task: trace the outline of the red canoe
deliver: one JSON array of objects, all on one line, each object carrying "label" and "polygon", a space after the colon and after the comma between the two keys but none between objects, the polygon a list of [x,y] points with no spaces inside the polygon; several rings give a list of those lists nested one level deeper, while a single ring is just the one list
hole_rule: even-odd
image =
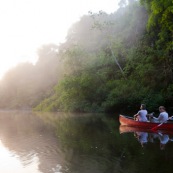
[{"label": "red canoe", "polygon": [[[119,116],[119,121],[121,125],[131,126],[143,128],[147,129],[151,129],[157,126],[157,129],[160,130],[173,130],[173,121],[169,121],[160,125],[160,123],[143,122],[135,121],[133,118],[133,117],[126,116],[122,115]],[[161,126],[158,126],[159,125]]]}]

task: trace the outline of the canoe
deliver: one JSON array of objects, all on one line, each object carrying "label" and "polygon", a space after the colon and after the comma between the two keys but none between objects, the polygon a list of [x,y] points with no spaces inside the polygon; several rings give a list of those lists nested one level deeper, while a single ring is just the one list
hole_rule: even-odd
[{"label": "canoe", "polygon": [[168,121],[159,126],[158,126],[160,123],[143,122],[135,121],[133,118],[133,117],[123,115],[119,115],[119,121],[121,125],[131,126],[138,127],[146,129],[151,129],[157,126],[157,129],[160,130],[173,130],[173,121]]}]

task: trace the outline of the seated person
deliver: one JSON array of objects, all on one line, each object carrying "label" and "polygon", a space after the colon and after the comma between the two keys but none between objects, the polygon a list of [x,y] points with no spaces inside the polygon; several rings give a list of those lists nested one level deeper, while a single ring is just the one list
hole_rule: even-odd
[{"label": "seated person", "polygon": [[140,109],[137,114],[134,115],[134,119],[137,121],[143,122],[147,122],[148,121],[147,116],[148,112],[147,112],[145,104],[141,104]]},{"label": "seated person", "polygon": [[160,113],[158,117],[159,118],[153,117],[151,120],[151,122],[160,123],[166,122],[168,119],[168,112],[167,114],[166,110],[164,106],[160,106],[159,109]]}]

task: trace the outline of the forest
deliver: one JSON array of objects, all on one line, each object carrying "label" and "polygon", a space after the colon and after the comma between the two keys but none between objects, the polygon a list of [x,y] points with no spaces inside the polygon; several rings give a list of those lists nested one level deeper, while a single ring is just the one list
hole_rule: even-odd
[{"label": "forest", "polygon": [[164,105],[168,111],[173,111],[173,19],[173,0],[120,0],[119,7],[114,13],[108,14],[103,11],[99,11],[99,13],[94,13],[90,11],[87,15],[82,16],[80,20],[71,26],[68,32],[65,42],[58,45],[52,44],[46,45],[42,45],[38,51],[39,59],[35,65],[28,63],[22,63],[13,68],[8,71],[0,82],[0,109],[31,109],[35,111],[92,112],[113,112],[117,110],[138,110],[141,103],[145,103],[149,111],[157,110],[160,105]]}]

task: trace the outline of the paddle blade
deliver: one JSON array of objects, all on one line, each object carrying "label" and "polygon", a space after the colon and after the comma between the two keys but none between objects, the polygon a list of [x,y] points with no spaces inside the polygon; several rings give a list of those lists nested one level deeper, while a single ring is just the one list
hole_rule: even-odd
[{"label": "paddle blade", "polygon": [[151,129],[152,131],[156,131],[158,128],[158,127],[162,125],[164,123],[162,123],[156,126]]},{"label": "paddle blade", "polygon": [[[167,122],[167,120],[163,122],[156,126],[151,129],[152,131],[156,131],[160,125],[161,126],[163,123]],[[173,118],[173,116],[172,116],[167,119],[169,120]]]},{"label": "paddle blade", "polygon": [[153,131],[157,131],[158,127],[159,126],[156,126],[150,129]]}]

